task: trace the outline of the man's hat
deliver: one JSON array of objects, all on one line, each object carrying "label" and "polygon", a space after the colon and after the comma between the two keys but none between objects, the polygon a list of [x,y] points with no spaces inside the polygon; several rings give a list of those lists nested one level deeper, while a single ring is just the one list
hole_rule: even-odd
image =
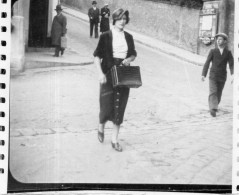
[{"label": "man's hat", "polygon": [[55,10],[61,10],[62,12],[63,8],[62,10],[60,3],[59,5],[57,5]]},{"label": "man's hat", "polygon": [[215,38],[220,37],[222,37],[226,40],[228,40],[228,36],[224,33],[219,33],[215,35]]},{"label": "man's hat", "polygon": [[92,5],[97,4],[97,2],[96,1],[92,1]]}]

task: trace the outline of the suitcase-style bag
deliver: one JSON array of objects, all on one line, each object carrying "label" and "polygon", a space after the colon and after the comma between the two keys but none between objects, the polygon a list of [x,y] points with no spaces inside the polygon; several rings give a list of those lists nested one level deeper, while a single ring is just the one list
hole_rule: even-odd
[{"label": "suitcase-style bag", "polygon": [[143,85],[142,84],[142,83],[140,71],[140,67],[138,66],[121,66],[123,65],[118,66],[114,65],[111,70],[111,74],[112,78],[113,87],[122,87],[137,88]]},{"label": "suitcase-style bag", "polygon": [[62,48],[66,48],[67,46],[67,39],[64,35],[64,37],[61,37],[61,46]]}]

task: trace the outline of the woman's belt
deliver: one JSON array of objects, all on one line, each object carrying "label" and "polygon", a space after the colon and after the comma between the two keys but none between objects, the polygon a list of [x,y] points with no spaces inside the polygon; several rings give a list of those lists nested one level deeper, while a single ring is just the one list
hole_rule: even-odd
[{"label": "woman's belt", "polygon": [[113,62],[114,64],[112,65],[120,65],[124,59],[120,58],[113,58]]}]

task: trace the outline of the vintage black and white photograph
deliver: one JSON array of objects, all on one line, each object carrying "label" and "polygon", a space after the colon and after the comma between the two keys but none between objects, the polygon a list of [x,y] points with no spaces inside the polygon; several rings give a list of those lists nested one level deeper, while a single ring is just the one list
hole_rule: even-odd
[{"label": "vintage black and white photograph", "polygon": [[199,185],[232,185],[233,96],[234,52],[234,28],[235,0],[84,0],[18,0],[12,4],[11,29],[10,123],[10,150],[9,169],[14,179],[21,183],[138,184],[176,184]]}]

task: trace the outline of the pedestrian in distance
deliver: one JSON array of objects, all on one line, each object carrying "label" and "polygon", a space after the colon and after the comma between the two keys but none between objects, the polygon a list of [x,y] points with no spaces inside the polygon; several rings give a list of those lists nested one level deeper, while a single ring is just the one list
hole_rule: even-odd
[{"label": "pedestrian in distance", "polygon": [[211,65],[209,77],[209,95],[208,99],[209,105],[209,110],[212,117],[216,117],[216,112],[218,112],[218,106],[221,100],[222,93],[227,77],[227,63],[229,64],[230,72],[232,76],[232,82],[233,82],[234,60],[231,51],[226,47],[227,39],[228,41],[228,36],[224,33],[219,33],[215,36],[217,44],[217,48],[213,49],[211,49],[208,56],[203,68],[202,72],[202,76],[201,78],[204,82],[211,62]]},{"label": "pedestrian in distance", "polygon": [[61,37],[64,37],[66,35],[67,31],[66,27],[67,25],[67,18],[62,14],[62,10],[61,5],[57,5],[55,11],[56,9],[57,15],[54,17],[51,30],[51,37],[52,45],[55,46],[55,54],[52,56],[56,57],[60,57],[59,56],[60,51],[62,56],[64,53],[64,48],[61,47]]},{"label": "pedestrian in distance", "polygon": [[100,14],[100,12],[99,8],[96,7],[97,3],[96,1],[92,1],[92,7],[88,10],[88,14],[90,23],[90,36],[91,38],[93,34],[93,30],[94,28],[95,38],[98,38],[98,26]]},{"label": "pedestrian in distance", "polygon": [[105,5],[101,10],[101,17],[100,28],[100,32],[102,33],[107,31],[110,30],[109,20],[110,14],[110,9],[108,7],[108,3],[105,3]]},{"label": "pedestrian in distance", "polygon": [[121,152],[122,148],[118,141],[119,130],[122,123],[129,95],[130,90],[126,87],[119,87],[113,88],[112,82],[112,78],[110,72],[111,68],[115,65],[123,64],[125,66],[130,66],[130,63],[135,60],[137,55],[134,43],[133,36],[124,30],[125,25],[129,23],[129,11],[121,9],[118,9],[113,12],[112,16],[114,25],[113,29],[101,34],[98,44],[94,52],[94,62],[97,68],[99,73],[100,91],[100,95],[99,99],[100,105],[99,121],[98,138],[100,142],[104,142],[104,133],[105,125],[107,121],[113,121],[113,131],[111,140],[111,144],[114,150]]}]

